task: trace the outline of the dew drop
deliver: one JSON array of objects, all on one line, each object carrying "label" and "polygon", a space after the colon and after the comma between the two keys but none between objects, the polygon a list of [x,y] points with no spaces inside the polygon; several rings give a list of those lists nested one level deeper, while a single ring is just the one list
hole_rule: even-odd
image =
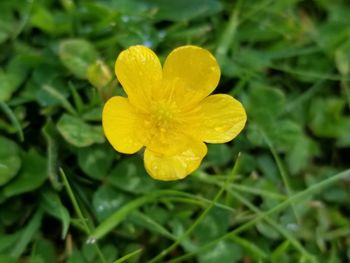
[{"label": "dew drop", "polygon": [[125,15],[121,17],[121,20],[126,23],[127,22],[131,21],[130,20],[130,17],[129,16],[125,16]]},{"label": "dew drop", "polygon": [[286,228],[292,231],[296,231],[300,228],[299,227],[297,224],[293,223],[288,223],[286,226]]},{"label": "dew drop", "polygon": [[164,39],[166,36],[166,31],[162,30],[160,32],[159,30],[158,36],[160,39]]},{"label": "dew drop", "polygon": [[90,237],[86,240],[86,244],[95,244],[96,242],[96,238],[94,237]]},{"label": "dew drop", "polygon": [[101,211],[105,210],[105,206],[101,205],[100,204],[97,208],[97,211],[101,212]]}]

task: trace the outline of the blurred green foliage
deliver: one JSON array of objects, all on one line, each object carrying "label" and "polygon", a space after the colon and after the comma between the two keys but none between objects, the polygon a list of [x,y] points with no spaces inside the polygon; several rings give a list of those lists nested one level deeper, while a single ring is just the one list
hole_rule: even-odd
[{"label": "blurred green foliage", "polygon": [[[103,0],[99,1],[75,0],[0,1],[0,262],[67,262],[71,263],[102,262],[167,262],[231,263],[236,262],[304,262],[337,263],[350,261],[349,173],[334,175],[350,167],[350,25],[349,21],[350,3],[345,0],[282,1],[260,0],[233,1],[223,0]],[[101,127],[101,113],[104,101],[112,95],[124,93],[113,76],[114,61],[120,51],[133,44],[143,44],[155,50],[162,59],[175,47],[187,44],[203,46],[215,54],[221,66],[222,76],[217,92],[230,94],[241,100],[247,109],[248,123],[243,133],[232,142],[224,145],[209,145],[209,152],[200,169],[183,181],[165,183],[152,180],[144,171],[141,154],[130,157],[115,152],[105,139]],[[232,180],[226,181],[235,162],[237,166]],[[65,172],[68,182],[61,180]]]}]

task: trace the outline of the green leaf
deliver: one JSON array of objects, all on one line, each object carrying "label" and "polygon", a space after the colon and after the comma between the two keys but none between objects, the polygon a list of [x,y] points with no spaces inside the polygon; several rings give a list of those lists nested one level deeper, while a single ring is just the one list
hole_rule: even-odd
[{"label": "green leaf", "polygon": [[150,12],[154,10],[158,11],[154,15],[156,19],[162,20],[177,21],[181,21],[193,19],[199,17],[204,17],[214,15],[222,10],[222,5],[220,1],[214,0],[193,0],[189,1],[183,0],[172,1],[162,0],[115,0],[114,5],[120,9],[122,13],[133,15],[137,14],[137,13],[141,14],[146,12]]},{"label": "green leaf", "polygon": [[104,144],[105,145],[94,145],[88,148],[79,149],[78,154],[78,161],[79,165],[84,172],[89,176],[95,179],[101,179],[106,176],[108,172],[111,167],[113,161],[117,155],[115,151],[111,147]]},{"label": "green leaf", "polygon": [[[46,239],[40,238],[38,238],[35,243],[35,257],[39,257],[42,261],[43,263],[50,262],[55,262],[57,258],[57,256],[55,252],[55,248],[54,243]],[[31,262],[35,263],[39,263],[39,261],[32,260],[34,261]]]},{"label": "green leaf", "polygon": [[29,63],[24,56],[19,55],[11,58],[10,62],[6,66],[6,70],[0,70],[0,101],[6,101],[10,99],[12,95],[20,86],[25,79],[27,75],[29,67]]},{"label": "green leaf", "polygon": [[103,143],[105,140],[102,130],[101,126],[93,126],[88,124],[81,119],[67,114],[63,114],[59,120],[57,124],[57,128],[60,133],[66,141],[73,145],[77,147],[84,147],[89,146],[95,143]]},{"label": "green leaf", "polygon": [[50,10],[47,8],[42,6],[36,7],[31,17],[31,24],[35,27],[50,35],[54,35],[55,36],[70,33],[72,30],[72,21],[71,16],[67,13],[62,12],[54,10]]},{"label": "green leaf", "polygon": [[57,78],[57,72],[61,69],[56,65],[49,65],[43,64],[38,66],[33,69],[32,76],[30,81],[27,85],[25,91],[25,95],[34,99],[39,102],[42,107],[47,107],[47,106],[60,104],[66,108],[69,103],[64,101],[69,95],[69,90],[67,84],[61,78]]},{"label": "green leaf", "polygon": [[24,140],[24,136],[21,124],[17,117],[16,113],[4,102],[1,102],[0,100],[0,108],[6,116],[11,122],[13,127],[16,131],[21,142],[25,141]]},{"label": "green leaf", "polygon": [[30,242],[32,240],[39,230],[41,225],[41,222],[43,215],[42,211],[40,209],[36,211],[36,212],[32,217],[25,227],[24,226],[23,232],[15,246],[13,248],[10,254],[15,258],[19,258],[25,250],[28,245]]},{"label": "green leaf", "polygon": [[290,149],[292,150],[288,152],[287,159],[287,163],[290,171],[294,174],[300,172],[307,167],[308,163],[309,163],[312,156],[317,156],[318,152],[319,152],[317,144],[305,136],[300,136],[295,142],[294,146]]},{"label": "green leaf", "polygon": [[147,203],[152,202],[159,199],[162,195],[169,195],[169,191],[153,191],[153,192],[146,194],[127,203],[108,217],[99,225],[95,229],[91,234],[90,240],[95,241],[105,235],[111,231],[116,227],[132,212],[137,209],[141,206]]},{"label": "green leaf", "polygon": [[243,255],[241,247],[230,241],[227,241],[224,240],[220,241],[216,244],[209,250],[203,251],[199,256],[198,254],[198,259],[200,263],[212,263],[213,261],[223,263],[232,263],[239,262]]},{"label": "green leaf", "polygon": [[36,189],[42,185],[47,178],[47,168],[46,170],[47,164],[45,158],[40,155],[33,149],[23,155],[23,159],[22,168],[18,176],[4,187],[3,194],[8,197],[32,191]]},{"label": "green leaf", "polygon": [[12,77],[8,74],[0,70],[0,101],[6,101],[11,98],[12,94],[17,88]]},{"label": "green leaf", "polygon": [[43,208],[47,213],[56,218],[60,220],[62,224],[61,238],[63,239],[66,237],[70,223],[70,215],[67,209],[62,203],[57,193],[47,189],[46,189],[42,191],[41,192],[41,204]]},{"label": "green leaf", "polygon": [[345,76],[349,75],[350,71],[350,42],[349,40],[346,44],[338,48],[335,53],[335,63],[337,68],[341,75]]},{"label": "green leaf", "polygon": [[[5,226],[9,226],[13,224],[13,222],[19,222],[26,215],[31,212],[31,207],[29,206],[23,207],[23,202],[21,202],[18,198],[12,199],[11,198],[6,200],[6,202],[2,203],[1,206],[2,213],[0,213],[0,220],[1,224]],[[3,192],[1,192],[0,191],[1,195],[3,195]]]},{"label": "green leaf", "polygon": [[198,244],[204,244],[208,242],[208,240],[212,240],[220,236],[226,232],[228,228],[229,224],[229,211],[214,207],[211,210],[203,220],[197,227],[194,231],[193,234],[196,239]]},{"label": "green leaf", "polygon": [[[7,235],[0,235],[0,253],[4,253],[4,252],[8,251],[8,249],[13,247],[22,233],[20,232],[22,231],[17,231],[13,234]],[[2,262],[1,259],[0,262]]]},{"label": "green leaf", "polygon": [[118,254],[119,254],[118,248],[112,243],[113,244],[108,244],[104,246],[101,248],[102,252],[105,257],[107,262],[113,262],[114,259],[118,258]]},{"label": "green leaf", "polygon": [[102,118],[102,107],[100,106],[93,108],[83,113],[82,118],[86,121],[97,121],[101,122]]},{"label": "green leaf", "polygon": [[262,221],[258,221],[256,225],[257,230],[263,235],[269,239],[276,240],[280,237],[280,235],[273,227]]},{"label": "green leaf", "polygon": [[258,243],[254,240],[253,242],[249,240],[241,238],[237,236],[233,236],[229,238],[236,243],[238,245],[239,245],[247,251],[245,253],[249,252],[247,253],[251,254],[254,258],[261,259],[265,259],[267,256],[266,252],[259,247],[259,244],[255,244]]},{"label": "green leaf", "polygon": [[85,261],[83,254],[78,250],[74,249],[72,253],[70,254],[68,259],[67,262],[68,263],[86,263],[86,259]]},{"label": "green leaf", "polygon": [[175,240],[176,240],[177,237],[169,232],[166,228],[161,225],[161,224],[152,218],[156,215],[153,215],[149,216],[139,211],[134,211],[130,216],[130,221],[136,225],[144,228],[152,232],[152,233],[156,233],[164,236],[170,239]]},{"label": "green leaf", "polygon": [[33,12],[33,13],[31,17],[31,23],[33,26],[38,28],[48,33],[54,33],[55,31],[55,27],[53,15],[50,11],[42,7],[38,8]]},{"label": "green leaf", "polygon": [[118,163],[114,169],[110,173],[107,178],[108,182],[117,187],[126,191],[133,193],[141,193],[150,192],[155,186],[155,181],[149,176],[145,170],[142,159],[135,157],[130,157]]},{"label": "green leaf", "polygon": [[4,137],[0,136],[0,186],[5,184],[15,177],[15,176],[18,172],[21,166],[21,159],[19,155],[19,148],[15,143],[8,139]]},{"label": "green leaf", "polygon": [[340,139],[344,136],[348,136],[350,127],[350,118],[343,115],[343,111],[345,106],[345,101],[341,98],[336,97],[332,97],[324,98],[318,97],[313,99],[310,107],[309,120],[309,125],[312,131],[318,136],[328,138],[340,138]]},{"label": "green leaf", "polygon": [[317,39],[318,43],[325,51],[330,53],[331,52],[335,51],[340,45],[344,43],[344,41],[348,39],[348,28],[346,27],[347,23],[348,22],[338,21],[332,21],[319,26],[317,34],[318,34]]},{"label": "green leaf", "polygon": [[110,186],[106,185],[101,185],[98,189],[94,194],[92,203],[95,211],[95,213],[99,221],[101,221],[105,219],[120,208],[122,206],[126,204],[127,204],[130,199],[128,196],[118,191],[114,188]]},{"label": "green leaf", "polygon": [[62,62],[73,74],[79,78],[85,79],[86,77],[87,71],[90,65],[94,63],[99,57],[97,52],[95,48],[92,44],[87,41],[83,39],[67,39],[69,40],[64,40],[60,42],[59,49],[59,56]]},{"label": "green leaf", "polygon": [[156,13],[155,17],[161,20],[180,21],[193,19],[199,17],[205,17],[213,15],[221,11],[222,9],[222,5],[220,1],[214,0],[193,0],[189,1],[185,0],[170,1],[164,0],[143,0],[146,2],[151,3],[153,8],[158,8],[159,11]]},{"label": "green leaf", "polygon": [[13,12],[11,12],[11,9],[4,3],[0,3],[0,7],[2,11],[0,19],[0,44],[4,43],[7,39],[11,37],[11,33],[15,31],[17,22],[14,16]]},{"label": "green leaf", "polygon": [[268,87],[257,84],[253,84],[250,89],[247,106],[248,114],[254,118],[259,124],[263,124],[267,122],[271,122],[272,121],[283,113],[285,109],[285,96],[282,90],[275,88]]},{"label": "green leaf", "polygon": [[17,263],[18,261],[14,258],[10,256],[5,254],[6,255],[1,255],[0,253],[0,262],[7,263]]},{"label": "green leaf", "polygon": [[248,126],[248,137],[250,141],[254,144],[258,146],[265,146],[265,141],[262,134],[263,130],[279,151],[288,151],[295,146],[295,144],[300,138],[304,136],[301,125],[289,119],[273,120],[270,118],[266,118],[264,123],[259,123],[259,125],[252,123]]},{"label": "green leaf", "polygon": [[218,165],[218,166],[222,165],[226,165],[231,161],[233,160],[232,152],[230,148],[227,144],[208,144],[208,153],[206,157],[206,161],[213,165]]}]

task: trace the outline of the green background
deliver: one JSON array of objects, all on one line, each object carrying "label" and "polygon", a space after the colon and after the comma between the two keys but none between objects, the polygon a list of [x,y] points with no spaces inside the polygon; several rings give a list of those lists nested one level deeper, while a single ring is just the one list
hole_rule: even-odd
[{"label": "green background", "polygon": [[[108,1],[40,0],[0,1],[0,262],[67,262],[72,263],[95,262],[196,262],[204,263],[265,262],[287,263],[304,262],[336,263],[350,262],[350,172],[346,169],[350,168],[350,1],[329,0],[258,0],[235,1],[203,0],[112,0]],[[198,45],[210,50],[220,62],[222,77],[216,92],[230,94],[242,101],[248,113],[247,128],[231,143],[209,146],[209,152],[200,168],[185,180],[173,182],[155,182],[144,171],[141,153],[129,157],[115,152],[106,140],[101,129],[101,112],[104,101],[110,96],[123,93],[113,74],[114,62],[120,51],[133,44],[142,44],[154,49],[162,61],[173,48],[188,44]]]}]

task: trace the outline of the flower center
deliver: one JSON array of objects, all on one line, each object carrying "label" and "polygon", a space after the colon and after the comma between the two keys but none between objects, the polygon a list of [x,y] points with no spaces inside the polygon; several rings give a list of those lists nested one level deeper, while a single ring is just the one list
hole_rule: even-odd
[{"label": "flower center", "polygon": [[158,149],[168,148],[171,143],[174,141],[172,140],[174,132],[176,129],[178,122],[176,119],[176,114],[178,111],[177,105],[164,101],[160,101],[155,103],[151,109],[150,109],[148,117],[145,123],[147,130],[149,130],[149,137],[147,140],[146,146],[149,147],[155,151]]},{"label": "flower center", "polygon": [[151,120],[152,126],[155,130],[156,133],[164,133],[175,126],[176,120],[174,119],[176,111],[177,111],[176,106],[177,105],[168,102],[162,101],[161,101],[154,105],[153,109],[151,111]]},{"label": "flower center", "polygon": [[162,104],[156,111],[152,117],[153,119],[153,123],[156,128],[161,131],[168,129],[172,124],[173,120],[172,121],[173,116],[173,112],[168,107],[164,107]]}]

